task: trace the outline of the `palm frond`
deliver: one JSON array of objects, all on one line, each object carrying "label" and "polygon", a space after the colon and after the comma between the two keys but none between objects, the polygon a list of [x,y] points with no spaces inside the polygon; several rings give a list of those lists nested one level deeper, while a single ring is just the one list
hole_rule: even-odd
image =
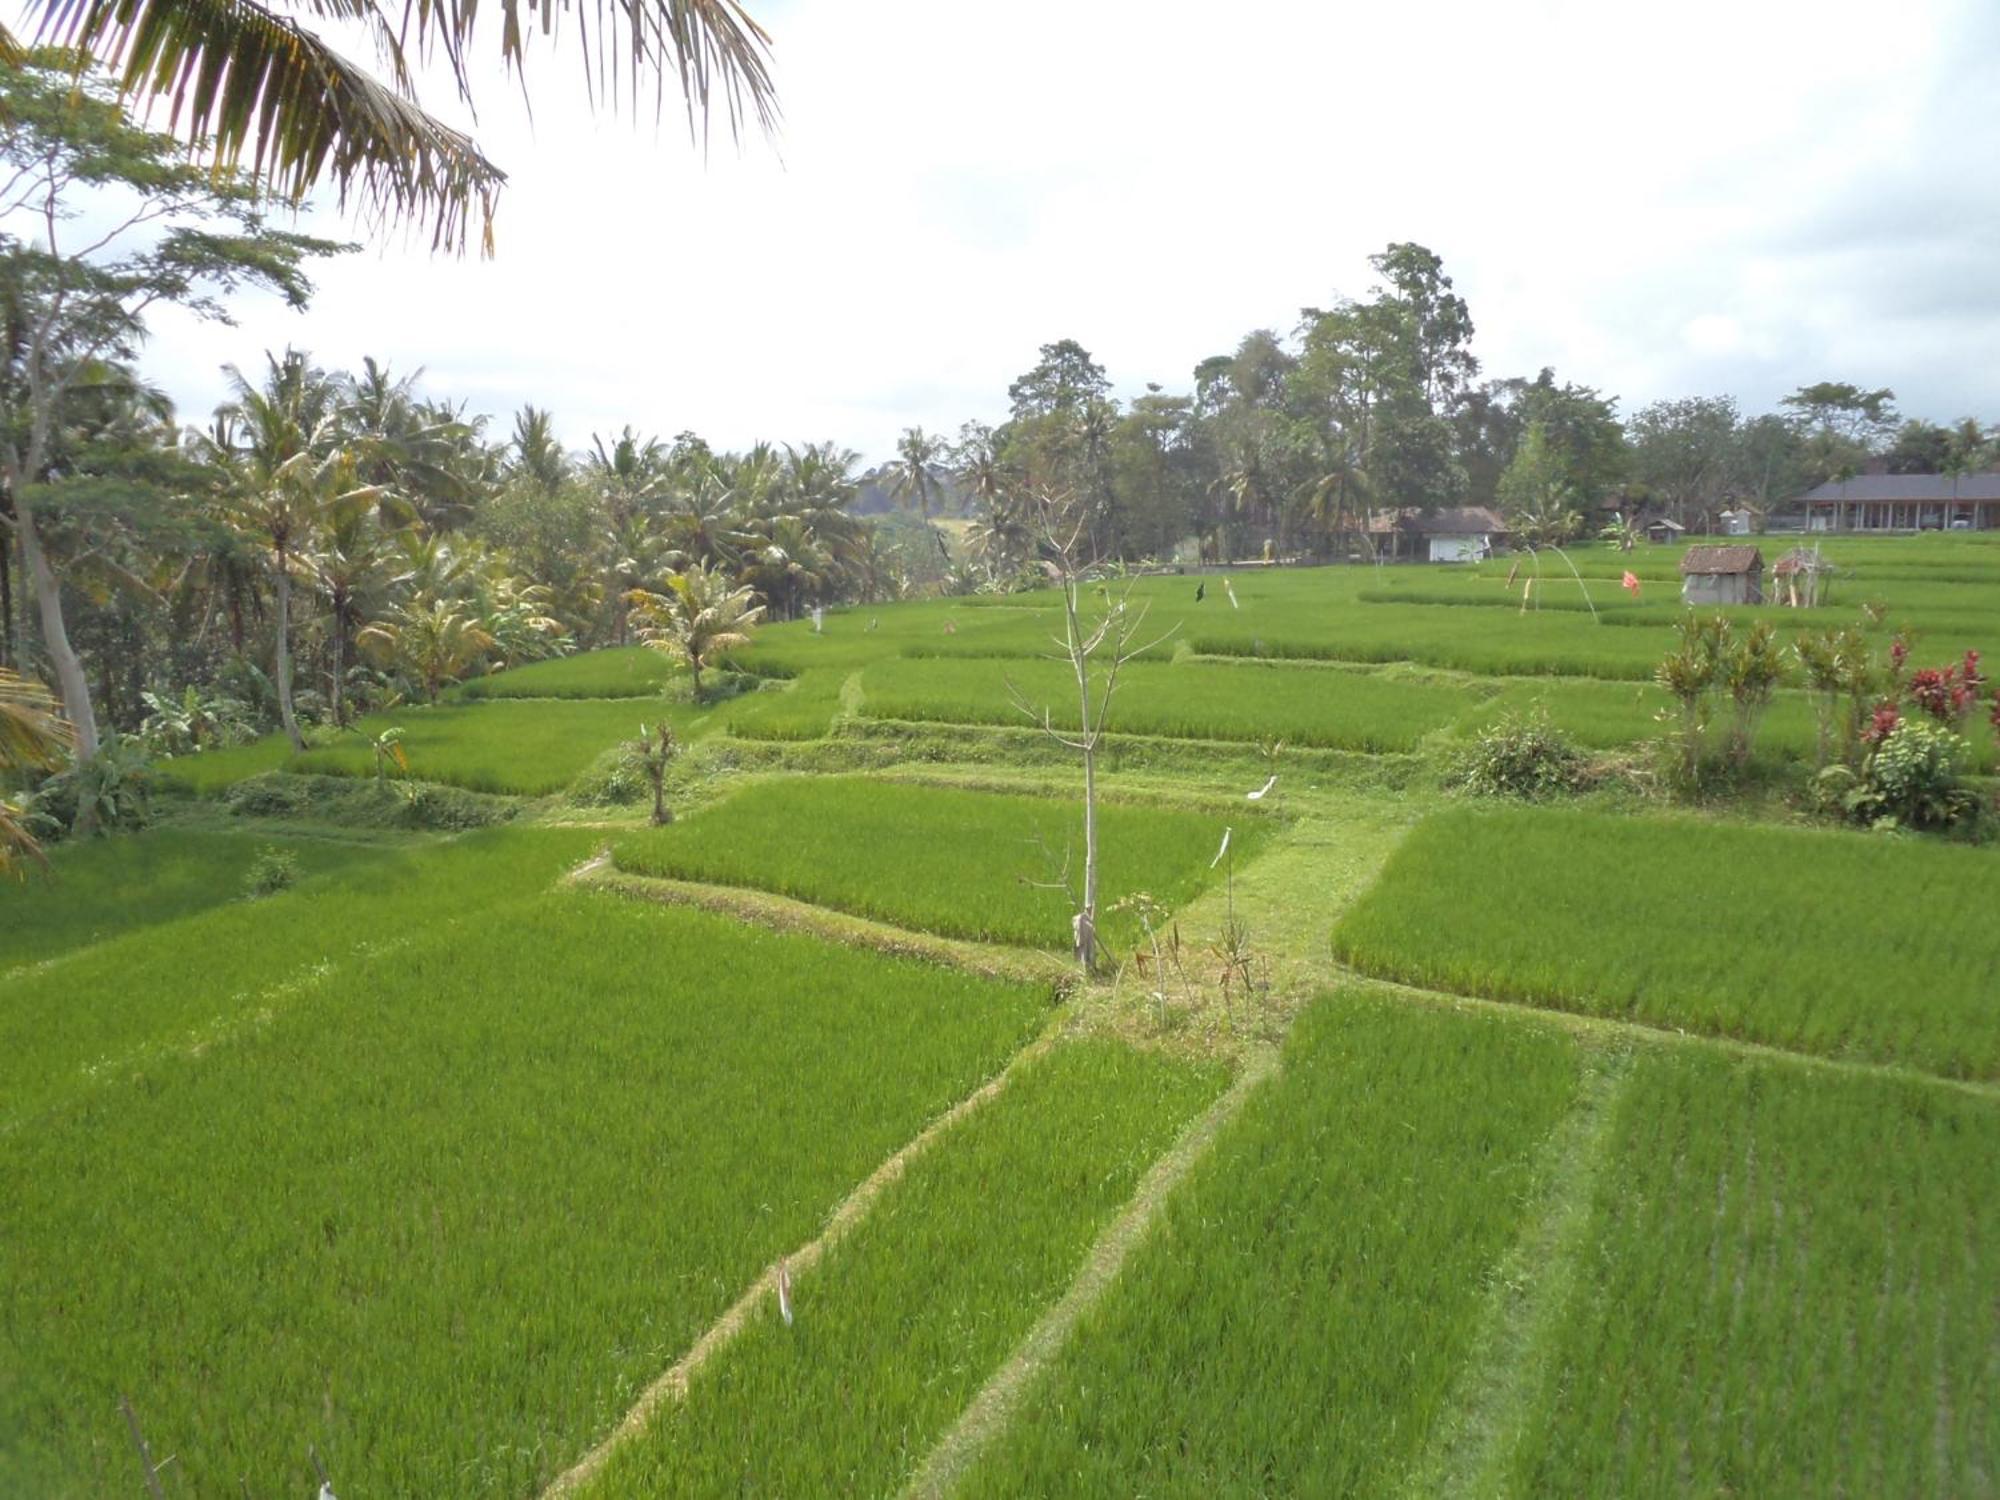
[{"label": "palm frond", "polygon": [[[431,225],[434,247],[463,248],[475,208],[482,220],[482,243],[490,247],[492,210],[505,176],[469,138],[434,119],[406,97],[383,85],[296,24],[249,0],[35,0],[42,38],[99,55],[116,67],[126,92],[170,100],[170,126],[206,142],[219,165],[246,168],[251,177],[294,202],[323,180],[332,184],[341,202],[388,221],[410,220]],[[311,6],[327,14],[360,7],[325,4]]]},{"label": "palm frond", "polygon": [[[506,178],[470,138],[428,115],[414,98],[405,53],[445,55],[461,98],[472,105],[470,57],[478,0],[406,0],[400,24],[393,24],[375,0],[289,0],[289,7],[314,19],[361,23],[373,39],[390,82],[379,82],[286,16],[253,0],[28,0],[42,40],[97,55],[119,70],[126,92],[171,99],[171,126],[207,143],[219,164],[239,167],[294,202],[322,181],[381,220],[428,225],[434,248],[463,250],[476,211],[483,251],[491,253],[494,202]],[[643,77],[651,76],[662,108],[669,74],[681,88],[692,135],[704,136],[714,107],[721,104],[734,138],[752,118],[767,133],[776,123],[776,95],[769,68],[769,38],[736,0],[597,0],[593,17],[580,5],[577,22],[591,97],[619,95],[621,70],[635,106]],[[499,48],[509,73],[524,73],[526,37],[532,28],[555,37],[567,0],[503,0]]]},{"label": "palm frond", "polygon": [[0,667],[0,770],[56,770],[62,765],[72,740],[70,726],[56,716],[56,700],[41,684]]},{"label": "palm frond", "polygon": [[4,24],[0,24],[0,65],[19,67],[25,59],[25,50]]}]

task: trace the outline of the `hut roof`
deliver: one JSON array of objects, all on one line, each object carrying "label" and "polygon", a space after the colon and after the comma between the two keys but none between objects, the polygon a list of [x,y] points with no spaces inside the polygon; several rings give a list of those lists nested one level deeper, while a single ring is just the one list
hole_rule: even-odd
[{"label": "hut roof", "polygon": [[1733,575],[1762,571],[1763,564],[1760,549],[1749,545],[1699,545],[1688,548],[1678,567],[1682,575]]}]

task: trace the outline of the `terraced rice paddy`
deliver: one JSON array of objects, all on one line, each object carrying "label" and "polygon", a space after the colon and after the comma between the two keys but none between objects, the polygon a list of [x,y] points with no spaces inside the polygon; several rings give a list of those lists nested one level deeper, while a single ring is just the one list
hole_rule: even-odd
[{"label": "terraced rice paddy", "polygon": [[383,852],[382,844],[350,838],[161,828],[130,838],[84,840],[58,846],[52,853],[53,878],[25,884],[5,896],[7,920],[0,928],[0,974],[132,931],[190,915],[221,903],[245,899],[245,875],[268,849],[290,857],[299,880],[368,863]]},{"label": "terraced rice paddy", "polygon": [[663,703],[615,698],[451,702],[366,717],[332,743],[295,755],[279,736],[249,746],[176,759],[164,767],[165,776],[196,791],[215,791],[256,772],[278,769],[362,777],[376,774],[375,737],[390,728],[399,729],[409,777],[489,793],[537,797],[562,790],[603,751],[620,740],[635,738],[642,722],[654,722],[675,712]]},{"label": "terraced rice paddy", "polygon": [[[1575,554],[1603,621],[1551,580],[1525,616],[1498,566],[1289,570],[1138,581],[1162,645],[1127,670],[1103,772],[1105,974],[1022,986],[969,972],[1055,973],[1070,945],[1068,898],[1042,886],[1081,858],[1076,766],[1015,714],[1006,683],[1067,712],[1048,593],[860,607],[765,629],[735,657],[754,690],[696,706],[654,653],[615,650],[496,674],[296,757],[282,739],[169,764],[166,826],[56,850],[56,881],[0,889],[0,1496],[144,1494],[118,1398],[130,1396],[171,1495],[313,1494],[315,1451],[342,1495],[532,1496],[596,1452],[587,1495],[1445,1495],[1992,1495],[2000,1468],[1995,1181],[2000,1179],[2000,864],[1994,848],[1779,824],[1815,735],[1804,698],[1785,689],[1764,724],[1753,796],[1699,813],[1648,811],[1643,787],[1589,793],[1579,806],[1466,805],[1438,788],[1448,757],[1499,715],[1537,708],[1589,747],[1641,746],[1655,731],[1679,551]],[[1834,541],[1838,602],[1809,623],[1852,624],[1865,597],[1922,633],[1919,660],[1972,645],[2000,658],[2000,548],[1977,537]],[[554,795],[662,716],[683,739],[666,829],[615,795]],[[494,793],[497,805],[394,784],[373,795],[371,736],[400,725],[413,777]],[[1186,929],[1181,968],[1161,977],[1122,898],[1145,891]],[[449,812],[513,818],[476,834],[407,833],[382,805]],[[297,851],[293,888],[246,900],[243,873],[266,844]],[[321,796],[211,795],[258,771]],[[764,1288],[778,1257],[792,1258],[790,1323]],[[1227,901],[1211,862],[1226,825],[1236,854]],[[617,878],[569,876],[608,854]],[[1274,765],[1277,796],[1244,800]]]},{"label": "terraced rice paddy", "polygon": [[32,1111],[144,1075],[153,1061],[188,1054],[268,1024],[305,993],[352,982],[353,965],[373,953],[388,952],[417,935],[450,933],[541,890],[590,852],[595,839],[584,831],[506,827],[445,844],[412,844],[253,903],[237,900],[235,883],[207,908],[177,920],[139,927],[70,954],[61,962],[0,977],[0,1131],[17,1124]]},{"label": "terraced rice paddy", "polygon": [[1992,1491],[2000,1442],[2000,1363],[1996,1363],[1993,1290],[2000,1282],[2000,1205],[1974,1186],[2000,1175],[2000,1102],[1927,1085],[1838,1076],[1788,1063],[1752,1062],[1693,1051],[1646,1059],[1633,1076],[1590,1218],[1591,1255],[1524,1427],[1528,1436],[1511,1475],[1514,1494],[1975,1495]]},{"label": "terraced rice paddy", "polygon": [[[1074,806],[1056,799],[838,777],[769,780],[749,786],[722,804],[667,827],[626,834],[614,845],[617,867],[632,873],[754,887],[906,927],[969,939],[1065,950],[1071,945],[1071,897],[1052,883],[1081,880],[1082,828]],[[1125,896],[1143,889],[1167,907],[1179,907],[1218,875],[1209,868],[1228,826],[1238,866],[1251,859],[1267,834],[1267,821],[1254,814],[1224,815],[1112,803],[1098,811],[1105,853],[1100,902],[1100,935],[1114,946],[1131,945],[1141,934],[1137,917],[1114,909]]]},{"label": "terraced rice paddy", "polygon": [[787,1328],[772,1298],[760,1306],[746,1332],[697,1373],[686,1395],[614,1455],[587,1497],[893,1494],[1046,1306],[1075,1275],[1088,1247],[1180,1127],[1220,1090],[1223,1070],[1097,1041],[1078,1041],[1025,1065],[1002,1092],[922,1154],[857,1230],[793,1283],[794,1322]]},{"label": "terraced rice paddy", "polygon": [[264,1023],[192,1052],[159,1055],[0,1139],[8,1295],[0,1307],[0,1433],[23,1434],[0,1455],[0,1491],[22,1495],[110,1489],[130,1457],[123,1434],[100,1419],[129,1391],[191,1493],[224,1493],[246,1475],[260,1492],[303,1488],[308,1443],[354,1493],[529,1494],[580,1453],[764,1264],[812,1237],[839,1198],[920,1126],[997,1069],[1037,1023],[1046,996],[689,913],[572,894],[548,897],[359,961],[342,982],[313,986]]},{"label": "terraced rice paddy", "polygon": [[646,698],[659,696],[668,683],[687,676],[661,653],[640,645],[604,649],[564,658],[536,662],[470,680],[456,691],[464,699],[525,698]]},{"label": "terraced rice paddy", "polygon": [[[1295,666],[1141,662],[1123,668],[1108,722],[1113,731],[1184,738],[1265,741],[1377,751],[1408,751],[1426,734],[1449,727],[1478,700],[1459,685],[1400,681],[1360,673]],[[892,660],[870,668],[863,675],[864,712],[878,718],[1017,725],[1033,723],[1012,700],[1016,691],[1038,710],[1046,707],[1056,728],[1074,728],[1080,718],[1074,676],[1064,664],[1044,661],[944,660]]]},{"label": "terraced rice paddy", "polygon": [[1336,956],[1368,972],[1425,986],[1751,1040],[1812,1053],[1898,1063],[1959,1077],[2000,1078],[2000,946],[1993,941],[1993,914],[2000,909],[2000,864],[1991,851],[1849,833],[1598,815],[1563,809],[1463,810],[1435,814],[1413,833],[1334,934]]},{"label": "terraced rice paddy", "polygon": [[1229,1493],[1398,1494],[1453,1386],[1475,1329],[1487,1272],[1511,1242],[1542,1144],[1574,1097],[1579,1075],[1574,1044],[1546,1030],[1350,997],[1328,997],[1306,1015],[1288,1043],[1281,1079],[1263,1090],[1169,1203],[1164,1225],[1127,1268],[961,1493],[968,1495],[1201,1496]]}]

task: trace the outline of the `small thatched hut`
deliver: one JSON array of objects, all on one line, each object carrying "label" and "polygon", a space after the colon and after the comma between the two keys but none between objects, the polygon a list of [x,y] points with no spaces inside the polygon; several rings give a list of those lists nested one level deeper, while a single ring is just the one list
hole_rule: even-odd
[{"label": "small thatched hut", "polygon": [[1689,548],[1681,561],[1679,570],[1683,578],[1682,600],[1691,605],[1726,605],[1757,604],[1762,602],[1764,564],[1760,549],[1751,545],[1697,545]]}]

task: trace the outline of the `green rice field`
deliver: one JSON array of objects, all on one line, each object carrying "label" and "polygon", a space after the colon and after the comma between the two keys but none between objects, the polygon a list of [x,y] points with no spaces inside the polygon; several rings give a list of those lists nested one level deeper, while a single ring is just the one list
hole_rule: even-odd
[{"label": "green rice field", "polygon": [[[1082,828],[1070,809],[1055,799],[840,777],[800,778],[753,783],[723,803],[666,827],[627,834],[614,845],[617,867],[631,873],[749,886],[892,923],[955,937],[1065,950],[1070,944],[1071,897],[1051,883],[1081,880]],[[1137,917],[1112,909],[1126,896],[1143,889],[1169,908],[1182,905],[1218,875],[1209,869],[1226,827],[1233,827],[1232,852],[1240,867],[1268,836],[1266,819],[1113,803],[1098,812],[1106,853],[1100,897],[1100,934],[1113,945],[1129,945],[1140,937]]]},{"label": "green rice field", "polygon": [[1733,826],[1708,821],[1607,816],[1565,809],[1461,809],[1435,814],[1413,833],[1333,935],[1336,955],[1366,972],[1436,988],[1750,1040],[1812,1053],[1903,1064],[1956,1077],[2000,1078],[2000,951],[1990,927],[2000,903],[2000,863],[1991,851],[1831,831]]},{"label": "green rice field", "polygon": [[274,850],[291,859],[298,880],[366,864],[384,852],[381,843],[356,838],[170,828],[152,829],[130,838],[84,840],[61,845],[51,852],[51,878],[24,884],[4,898],[9,921],[0,928],[0,976],[17,967],[71,952],[128,932],[194,914],[219,903],[245,899],[245,878],[262,855]]},{"label": "green rice field", "polygon": [[465,699],[526,698],[645,698],[658,696],[669,682],[684,676],[667,657],[647,647],[633,646],[608,648],[568,657],[535,662],[469,680],[458,689],[458,696]]},{"label": "green rice field", "polygon": [[1550,1031],[1355,997],[1321,999],[1293,1031],[1280,1080],[1266,1086],[1170,1203],[1164,1223],[1026,1402],[1031,1415],[1012,1427],[963,1492],[970,1495],[1191,1496],[1245,1493],[1399,1495],[1468,1353],[1488,1270],[1512,1241],[1540,1148],[1578,1087],[1576,1047]]},{"label": "green rice field", "polygon": [[2000,1173],[2000,1103],[1913,1083],[1888,1083],[1693,1052],[1645,1060],[1632,1079],[1590,1217],[1591,1264],[1563,1321],[1511,1475],[1514,1494],[1783,1494],[1976,1495],[1992,1491],[2000,1424],[1993,1293],[2000,1280],[2000,1212],[1991,1193],[1967,1189]]},{"label": "green rice field", "polygon": [[687,1396],[614,1459],[585,1495],[622,1497],[760,1493],[794,1495],[891,1494],[1071,1277],[1096,1233],[1129,1198],[1149,1162],[1220,1088],[1221,1071],[1101,1042],[1079,1041],[1023,1066],[1021,1076],[916,1161],[866,1223],[793,1284],[794,1323],[785,1327],[773,1301],[760,1306],[750,1330],[696,1377]]},{"label": "green rice field", "polygon": [[0,1488],[13,1495],[105,1490],[130,1456],[123,1435],[97,1418],[129,1391],[193,1493],[226,1491],[240,1475],[297,1475],[311,1443],[355,1493],[531,1493],[611,1426],[635,1390],[727,1304],[759,1265],[813,1236],[835,1202],[903,1139],[998,1068],[1035,1022],[1044,996],[691,913],[569,895],[540,898],[468,927],[360,959],[346,982],[317,986],[261,1025],[188,1052],[170,1053],[0,1139],[8,1295],[0,1309],[0,1433],[32,1434],[0,1462]]},{"label": "green rice field", "polygon": [[[282,738],[160,762],[151,829],[53,845],[50,871],[0,883],[0,1498],[147,1495],[120,1401],[129,1399],[166,1496],[315,1495],[318,1459],[339,1496],[652,1497],[1967,1496],[1999,1495],[2000,808],[1945,836],[1845,827],[1809,794],[1818,725],[1796,679],[1778,687],[1745,775],[1678,799],[1658,779],[1659,662],[1676,633],[1679,551],[1579,545],[1520,607],[1526,565],[1293,567],[1107,580],[1090,608],[1129,586],[1154,647],[1125,668],[1097,773],[1102,964],[1086,973],[1070,957],[1083,834],[1082,765],[1015,709],[1010,683],[1065,727],[1075,706],[1051,591],[859,604],[755,630],[695,703],[684,675],[645,648],[608,649],[491,674],[293,751]],[[2000,540],[1831,537],[1832,604],[1734,615],[1916,638],[1915,665],[2000,649]],[[1591,758],[1584,784],[1532,802],[1472,795],[1459,772],[1472,737],[1510,715],[1543,715]],[[660,828],[629,742],[664,719],[679,739]],[[1978,804],[2000,795],[1984,707],[1966,718]],[[250,896],[250,869],[272,849],[296,863],[289,887]],[[410,765],[377,789],[371,739],[394,726]],[[1156,951],[1132,908],[1142,894],[1165,917]]]}]

